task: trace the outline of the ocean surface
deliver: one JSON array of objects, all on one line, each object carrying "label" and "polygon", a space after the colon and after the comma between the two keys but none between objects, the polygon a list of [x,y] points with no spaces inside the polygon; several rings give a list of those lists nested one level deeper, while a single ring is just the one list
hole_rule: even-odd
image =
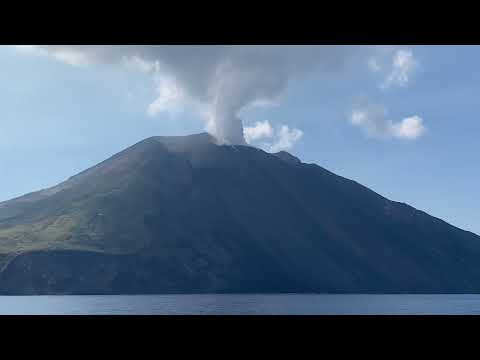
[{"label": "ocean surface", "polygon": [[101,315],[148,315],[152,314],[167,315],[325,315],[361,315],[366,314],[393,315],[412,314],[416,315],[441,314],[453,315],[458,314],[480,314],[480,295],[307,295],[301,294],[271,295],[218,295],[150,295],[126,296],[0,296],[0,315],[56,315],[60,314]]}]

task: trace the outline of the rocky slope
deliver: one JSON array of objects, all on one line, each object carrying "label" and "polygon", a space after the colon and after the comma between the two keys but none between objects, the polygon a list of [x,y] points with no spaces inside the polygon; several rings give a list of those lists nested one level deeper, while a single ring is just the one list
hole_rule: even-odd
[{"label": "rocky slope", "polygon": [[183,137],[155,137],[147,139],[54,187],[0,204],[0,294],[90,294],[157,293],[327,292],[356,293],[360,292],[463,293],[480,292],[480,236],[457,228],[404,204],[391,201],[355,182],[338,176],[314,164],[306,164],[287,153],[270,154],[249,146],[219,146],[207,133]]}]

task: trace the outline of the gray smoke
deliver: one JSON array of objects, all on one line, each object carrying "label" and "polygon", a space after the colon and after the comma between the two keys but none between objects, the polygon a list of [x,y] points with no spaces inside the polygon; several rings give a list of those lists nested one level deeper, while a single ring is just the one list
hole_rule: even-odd
[{"label": "gray smoke", "polygon": [[361,51],[360,47],[349,46],[166,46],[40,46],[57,58],[72,62],[99,63],[117,63],[135,56],[146,61],[159,64],[161,69],[174,78],[177,85],[191,98],[211,107],[209,130],[221,142],[233,144],[244,144],[243,124],[240,115],[241,110],[255,103],[276,101],[284,93],[292,79],[306,74],[316,67],[321,67],[325,74],[331,74],[343,68],[346,63]]}]

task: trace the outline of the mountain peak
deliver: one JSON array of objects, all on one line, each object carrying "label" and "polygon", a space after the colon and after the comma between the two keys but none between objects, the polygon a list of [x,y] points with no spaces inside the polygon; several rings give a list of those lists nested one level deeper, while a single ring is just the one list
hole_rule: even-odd
[{"label": "mountain peak", "polygon": [[201,133],[188,136],[158,136],[145,139],[55,187],[3,203],[0,207],[0,294],[99,294],[154,293],[357,292],[424,292],[480,292],[480,238],[405,205],[391,201],[361,185],[336,175],[318,166],[298,165],[302,161],[285,151],[270,154],[251,146],[219,145],[212,135]]},{"label": "mountain peak", "polygon": [[216,144],[217,140],[209,133],[204,132],[190,135],[180,136],[154,136],[145,140],[154,140],[162,143],[168,146],[170,145],[181,146],[196,146],[204,144]]},{"label": "mountain peak", "polygon": [[279,152],[271,154],[287,162],[295,164],[300,164],[302,163],[300,159],[285,151],[281,151]]}]

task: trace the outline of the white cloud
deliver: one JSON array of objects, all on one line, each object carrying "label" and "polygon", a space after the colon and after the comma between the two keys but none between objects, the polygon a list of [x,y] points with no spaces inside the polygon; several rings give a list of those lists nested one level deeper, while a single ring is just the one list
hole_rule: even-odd
[{"label": "white cloud", "polygon": [[423,123],[423,119],[418,116],[417,115],[405,118],[401,121],[395,122],[389,119],[387,109],[382,106],[371,104],[364,104],[356,108],[351,112],[349,120],[352,125],[361,129],[370,137],[383,139],[394,138],[406,140],[414,140],[422,136],[426,132],[426,128]]},{"label": "white cloud", "polygon": [[397,86],[404,87],[408,85],[414,73],[418,66],[418,63],[414,56],[412,51],[404,49],[398,49],[394,54],[392,60],[392,67],[390,72],[387,76],[384,82],[381,87],[385,89],[389,88],[393,86]]},{"label": "white cloud", "polygon": [[296,128],[291,129],[286,125],[277,126],[275,130],[268,120],[261,122],[256,122],[254,126],[244,127],[245,138],[247,143],[250,144],[255,143],[269,152],[277,152],[291,149],[295,144],[298,141],[303,137],[304,132]]},{"label": "white cloud", "polygon": [[291,129],[286,125],[282,125],[280,129],[276,135],[277,139],[275,143],[271,145],[270,150],[272,152],[276,152],[284,150],[288,150],[292,148],[295,143],[303,137],[303,132],[297,128]]},{"label": "white cloud", "polygon": [[136,70],[145,73],[153,75],[153,80],[156,85],[156,98],[147,107],[147,114],[152,117],[156,116],[163,113],[168,113],[169,115],[173,115],[181,111],[186,105],[187,100],[184,92],[176,80],[164,69],[162,69],[160,63],[157,61],[149,61],[139,56],[136,55],[132,56],[125,56],[123,59],[123,65],[128,68]]},{"label": "white cloud", "polygon": [[393,133],[397,138],[408,139],[415,139],[421,136],[425,133],[426,129],[423,124],[423,119],[418,116],[411,116],[413,117],[408,117],[404,119],[399,123],[393,125],[392,129]]},{"label": "white cloud", "polygon": [[244,127],[244,132],[246,143],[250,144],[255,141],[266,138],[271,138],[274,134],[274,129],[267,120],[262,122],[256,122],[254,126],[250,127]]},{"label": "white cloud", "polygon": [[182,109],[182,104],[184,100],[184,95],[181,89],[173,79],[168,78],[157,78],[157,98],[148,106],[147,111],[148,115],[153,116],[157,115],[157,114],[166,112],[170,114],[175,113]]}]

